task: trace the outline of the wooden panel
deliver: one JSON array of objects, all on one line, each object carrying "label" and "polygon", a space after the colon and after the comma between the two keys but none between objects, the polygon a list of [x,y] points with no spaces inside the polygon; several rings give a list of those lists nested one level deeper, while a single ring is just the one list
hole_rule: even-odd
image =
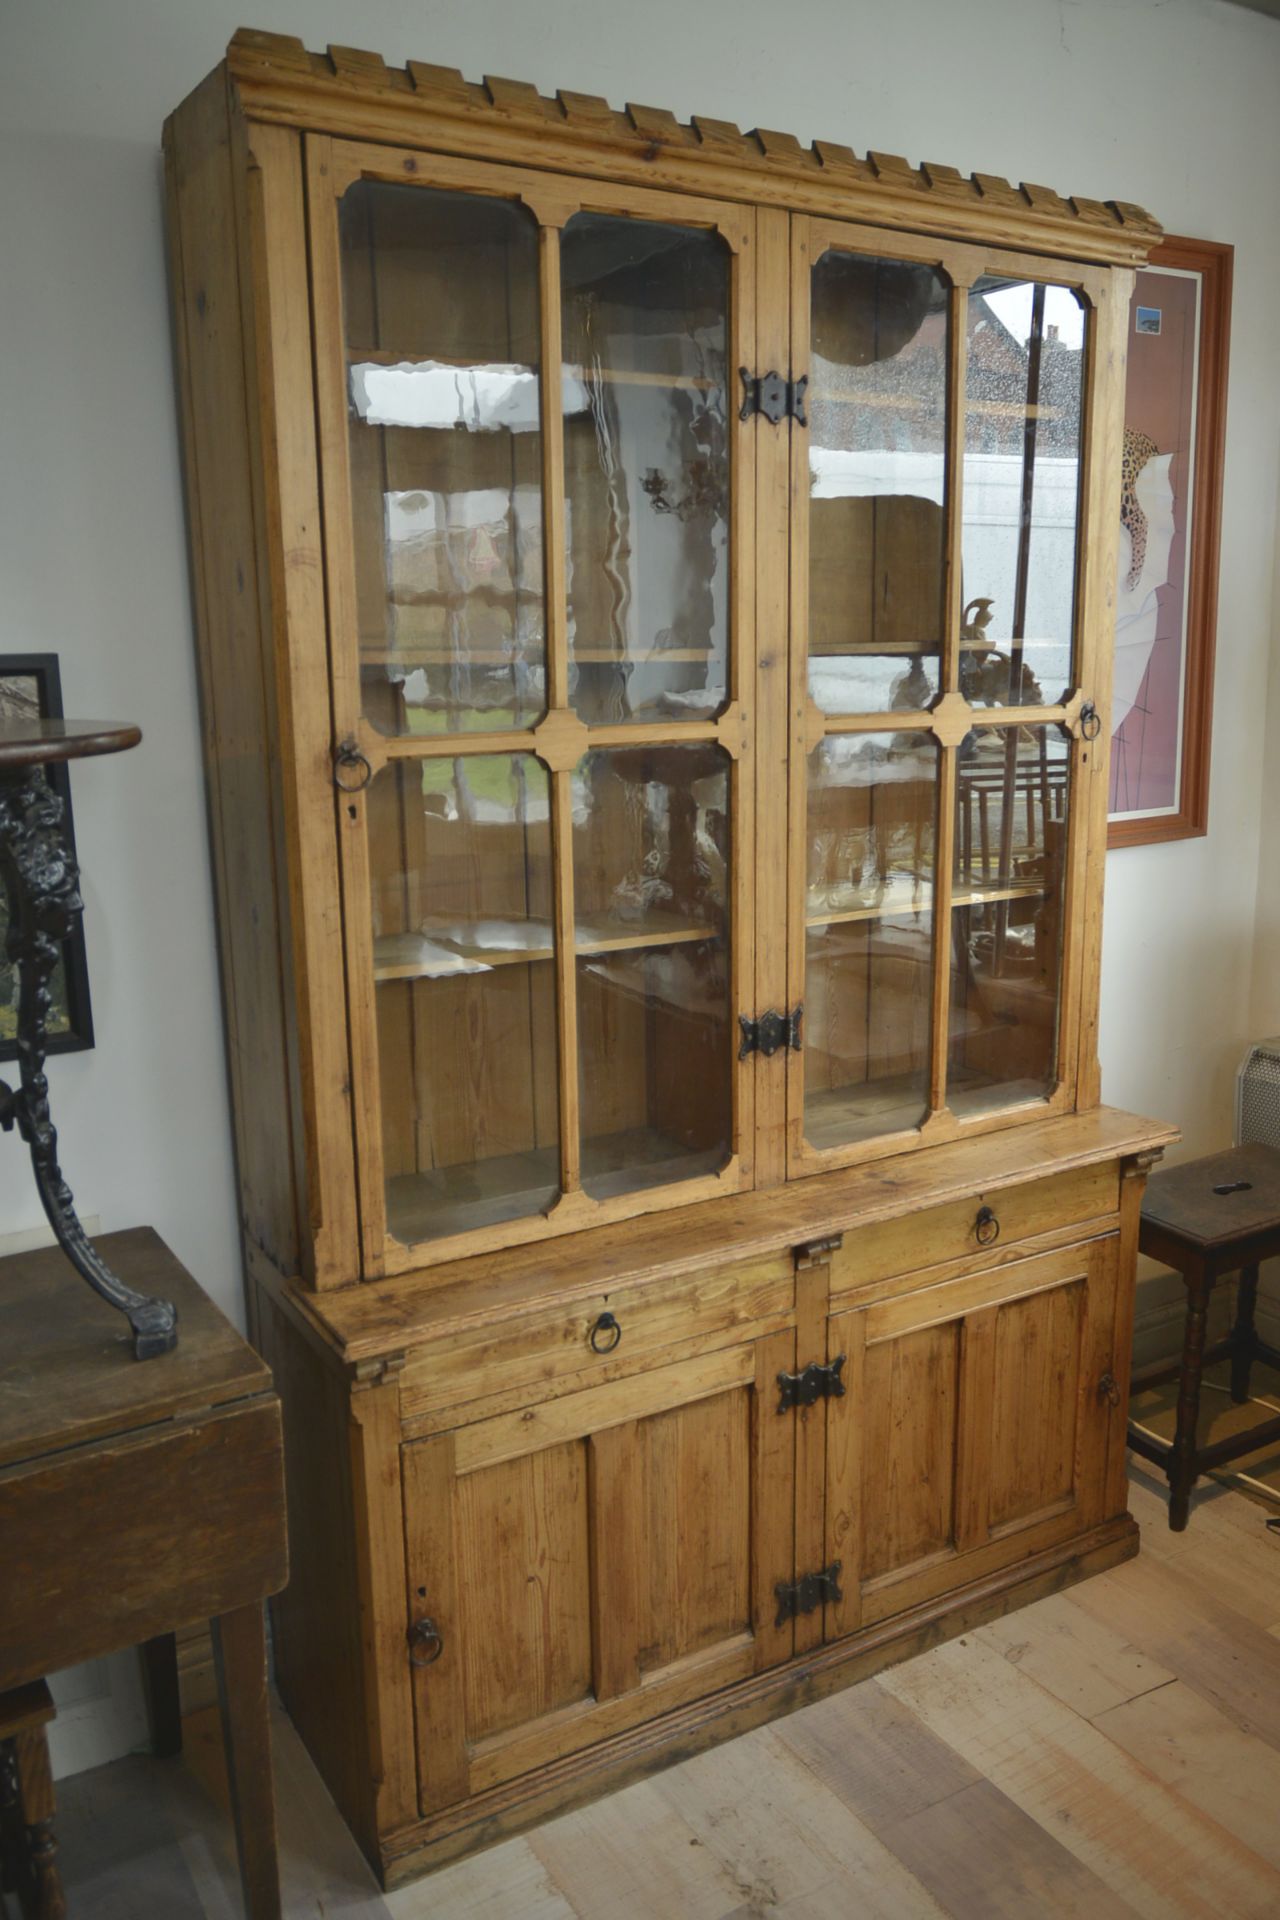
[{"label": "wooden panel", "polygon": [[176,350],[180,381],[204,750],[222,964],[221,973],[242,1221],[247,1231],[291,1272],[300,1254],[284,966],[284,937],[274,861],[279,801],[271,772],[277,719],[264,666],[269,615],[258,598],[260,535],[255,516],[255,481],[248,423],[251,377],[242,331],[232,144],[224,75],[215,72],[166,125],[165,143]]},{"label": "wooden panel", "polygon": [[[86,1661],[173,1629],[175,1623],[226,1613],[280,1589],[287,1577],[281,1415],[275,1396],[262,1396],[202,1419],[167,1423],[0,1471],[0,1532],[5,1544],[0,1593],[6,1630],[0,1660],[0,1688],[64,1665],[69,1645]],[[80,1578],[56,1577],[73,1539],[78,1566],[94,1570],[91,1606]]]},{"label": "wooden panel", "polygon": [[366,1738],[367,1678],[360,1616],[347,1390],[340,1375],[263,1289],[257,1288],[257,1339],[270,1365],[283,1410],[291,1579],[272,1604],[278,1686],[285,1704],[342,1813],[368,1853],[378,1842]]},{"label": "wooden panel", "polygon": [[751,1391],[742,1389],[667,1412],[643,1422],[646,1548],[649,1627],[640,1650],[640,1671],[649,1673],[748,1630],[751,1622],[750,1567],[751,1513]]},{"label": "wooden panel", "polygon": [[557,1431],[540,1428],[535,1445],[512,1453],[507,1417],[414,1443],[404,1448],[410,1609],[433,1620],[443,1640],[439,1659],[414,1673],[423,1809],[444,1807],[463,1793],[475,1794],[777,1661],[792,1650],[790,1627],[776,1628],[775,1584],[790,1577],[794,1479],[794,1423],[776,1414],[776,1371],[794,1360],[794,1337],[783,1333],[713,1356],[567,1397],[557,1403]]},{"label": "wooden panel", "polygon": [[463,1476],[458,1480],[455,1542],[459,1582],[466,1599],[462,1650],[463,1692],[467,1732],[472,1742],[523,1724],[587,1697],[591,1688],[588,1507],[585,1446],[575,1438]]},{"label": "wooden panel", "polygon": [[1118,1235],[970,1275],[832,1317],[829,1340],[850,1352],[863,1413],[861,1434],[850,1436],[851,1417],[834,1408],[827,1419],[832,1440],[827,1466],[828,1542],[846,1544],[846,1599],[828,1618],[829,1636],[917,1603],[1092,1526],[1108,1506],[1110,1408],[1100,1403],[1098,1383],[1110,1366],[1116,1309]]},{"label": "wooden panel", "polygon": [[583,1435],[635,1418],[649,1416],[692,1399],[710,1396],[755,1377],[754,1349],[748,1345],[729,1348],[694,1361],[674,1364],[604,1386],[588,1388],[515,1414],[500,1416],[476,1426],[460,1428],[457,1438],[459,1471],[468,1472],[526,1454],[574,1435]]},{"label": "wooden panel", "polygon": [[[576,1389],[647,1365],[670,1348],[718,1346],[791,1312],[794,1292],[793,1263],[789,1254],[775,1254],[693,1275],[679,1275],[655,1283],[623,1285],[566,1306],[508,1315],[499,1327],[471,1328],[414,1352],[401,1377],[405,1419],[453,1424],[482,1419],[503,1405]],[[603,1313],[612,1313],[621,1332],[616,1351],[598,1355],[590,1345],[592,1332]]]},{"label": "wooden panel", "polygon": [[429,1620],[440,1637],[440,1656],[426,1664],[410,1664],[414,1707],[420,1806],[424,1814],[465,1796],[469,1783],[463,1677],[466,1630],[454,1533],[456,1470],[452,1436],[447,1434],[402,1449],[406,1560],[409,1620],[414,1624]]},{"label": "wooden panel", "polygon": [[1072,1497],[1075,1487],[1078,1405],[1085,1312],[1085,1281],[1083,1277],[1029,1298],[1008,1303],[995,1310],[993,1336],[994,1397],[992,1401],[989,1482],[989,1525],[994,1529],[1016,1522]]},{"label": "wooden panel", "polygon": [[640,1651],[650,1643],[653,1632],[651,1598],[646,1579],[647,1544],[646,1519],[636,1482],[642,1447],[639,1422],[632,1421],[592,1434],[588,1447],[591,1543],[591,1628],[594,1696],[600,1702],[633,1690],[640,1684]]},{"label": "wooden panel", "polygon": [[1079,1222],[1111,1218],[1118,1208],[1118,1173],[1113,1162],[1057,1174],[1002,1193],[994,1189],[975,1190],[972,1198],[869,1226],[846,1238],[844,1247],[833,1258],[833,1292],[839,1294],[882,1277],[915,1271],[968,1255],[981,1255],[984,1251],[977,1238],[977,1215],[983,1206],[990,1206],[997,1218],[999,1245]]},{"label": "wooden panel", "polygon": [[863,1580],[899,1570],[928,1555],[944,1551],[953,1544],[956,1409],[959,1365],[959,1329],[954,1323],[925,1328],[866,1349],[863,1379],[864,1411],[861,1568]]}]

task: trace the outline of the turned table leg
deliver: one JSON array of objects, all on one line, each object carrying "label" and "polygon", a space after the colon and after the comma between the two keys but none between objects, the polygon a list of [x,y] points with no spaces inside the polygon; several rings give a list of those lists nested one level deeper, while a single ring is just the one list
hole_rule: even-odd
[{"label": "turned table leg", "polygon": [[1232,1400],[1238,1405],[1248,1401],[1251,1370],[1258,1342],[1255,1321],[1259,1268],[1256,1263],[1241,1269],[1239,1277],[1235,1320],[1230,1335],[1231,1352],[1230,1387]]},{"label": "turned table leg", "polygon": [[1179,1531],[1186,1529],[1190,1496],[1196,1477],[1195,1461],[1201,1378],[1205,1340],[1208,1303],[1213,1286],[1197,1279],[1189,1284],[1175,1434],[1167,1470],[1171,1490],[1169,1520],[1170,1530]]},{"label": "turned table leg", "polygon": [[280,1920],[281,1912],[271,1760],[264,1611],[259,1602],[233,1611],[211,1621],[219,1702],[245,1909],[248,1920]]}]

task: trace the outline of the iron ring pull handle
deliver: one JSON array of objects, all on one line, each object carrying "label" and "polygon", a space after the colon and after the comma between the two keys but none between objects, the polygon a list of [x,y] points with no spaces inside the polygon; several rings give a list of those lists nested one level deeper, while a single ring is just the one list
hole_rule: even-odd
[{"label": "iron ring pull handle", "polygon": [[984,1205],[977,1214],[974,1227],[975,1238],[980,1246],[986,1247],[995,1243],[1000,1234],[1000,1223],[994,1210],[989,1206]]},{"label": "iron ring pull handle", "polygon": [[[333,783],[341,792],[354,794],[363,791],[369,784],[372,777],[372,765],[353,739],[346,739],[338,747],[333,758]],[[350,779],[343,777],[343,770],[354,770],[355,777]]]},{"label": "iron ring pull handle", "polygon": [[439,1659],[443,1649],[443,1638],[438,1626],[432,1619],[425,1617],[414,1622],[409,1631],[410,1665],[420,1668],[427,1667]]},{"label": "iron ring pull handle", "polygon": [[606,1311],[600,1315],[590,1330],[589,1343],[593,1351],[598,1354],[606,1354],[612,1352],[620,1343],[622,1336],[622,1329],[614,1314]]},{"label": "iron ring pull handle", "polygon": [[1121,1390],[1114,1375],[1109,1371],[1103,1374],[1098,1382],[1097,1395],[1099,1403],[1115,1408],[1121,1404]]},{"label": "iron ring pull handle", "polygon": [[1079,722],[1081,735],[1087,741],[1093,741],[1099,736],[1102,726],[1101,716],[1095,704],[1091,701],[1086,701],[1080,709]]}]

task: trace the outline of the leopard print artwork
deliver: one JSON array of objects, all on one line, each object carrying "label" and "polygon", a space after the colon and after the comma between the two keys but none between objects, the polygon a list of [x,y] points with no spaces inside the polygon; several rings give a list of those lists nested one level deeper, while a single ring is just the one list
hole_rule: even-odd
[{"label": "leopard print artwork", "polygon": [[1131,592],[1141,578],[1146,552],[1148,525],[1146,516],[1138,502],[1136,489],[1138,478],[1148,461],[1160,451],[1151,437],[1127,426],[1124,431],[1122,477],[1121,521],[1131,538],[1131,563],[1127,583]]}]

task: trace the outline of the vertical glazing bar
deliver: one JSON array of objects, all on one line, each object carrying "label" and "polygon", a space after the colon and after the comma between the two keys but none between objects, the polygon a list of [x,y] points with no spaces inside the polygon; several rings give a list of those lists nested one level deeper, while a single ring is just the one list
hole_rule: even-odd
[{"label": "vertical glazing bar", "polygon": [[936,1114],[946,1106],[946,1095],[951,981],[953,868],[957,796],[958,750],[948,746],[940,752],[933,903],[935,919],[934,931],[930,1085],[929,1111]]},{"label": "vertical glazing bar", "polygon": [[945,692],[958,690],[963,600],[963,473],[965,442],[968,288],[956,282],[953,273],[948,308],[945,563],[943,657],[941,665],[941,686]]},{"label": "vertical glazing bar", "polygon": [[540,387],[547,695],[549,710],[568,708],[568,676],[562,372],[562,337],[560,232],[558,226],[539,224]]},{"label": "vertical glazing bar", "polygon": [[[948,315],[947,367],[946,530],[943,655],[940,680],[945,695],[958,690],[963,606],[963,471],[965,443],[968,316],[968,287],[957,282],[953,272]],[[930,1113],[941,1112],[946,1103],[951,978],[953,873],[956,817],[958,752],[954,746],[944,746],[940,752],[933,894],[934,928],[930,1087]]]},{"label": "vertical glazing bar", "polygon": [[[568,675],[562,388],[562,336],[560,228],[544,223],[539,226],[540,383],[547,695],[548,712],[568,709]],[[572,770],[561,768],[550,773],[554,940],[557,1017],[557,1064],[559,1080],[560,1182],[564,1195],[580,1191],[580,1145],[572,806]]]}]

